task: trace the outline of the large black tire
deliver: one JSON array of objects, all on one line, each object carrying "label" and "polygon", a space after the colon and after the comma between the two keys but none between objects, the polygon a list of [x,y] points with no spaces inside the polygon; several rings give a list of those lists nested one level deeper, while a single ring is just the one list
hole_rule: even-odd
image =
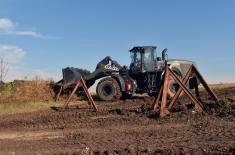
[{"label": "large black tire", "polygon": [[[171,98],[173,98],[176,93],[180,87],[172,77],[171,76],[169,80],[168,91],[168,96]],[[178,73],[174,72],[176,76],[180,79],[182,79],[182,78]],[[183,93],[181,93],[180,95],[181,97]]]},{"label": "large black tire", "polygon": [[120,88],[119,84],[115,79],[108,77],[109,78],[105,78],[101,80],[98,84],[96,88],[96,92],[98,96],[101,100],[107,101],[118,100],[121,98],[122,94],[120,90]]}]

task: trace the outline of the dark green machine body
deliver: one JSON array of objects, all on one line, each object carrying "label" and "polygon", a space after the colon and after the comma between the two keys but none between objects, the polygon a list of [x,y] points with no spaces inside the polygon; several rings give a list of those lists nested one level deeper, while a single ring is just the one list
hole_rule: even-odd
[{"label": "dark green machine body", "polygon": [[[113,100],[122,98],[125,99],[131,97],[133,93],[147,93],[150,95],[155,95],[159,89],[162,81],[162,77],[164,70],[166,62],[177,76],[181,78],[184,76],[193,62],[191,61],[172,59],[168,59],[166,54],[167,48],[162,51],[161,57],[157,56],[156,50],[156,46],[138,46],[130,49],[131,57],[131,62],[129,68],[120,65],[109,57],[106,57],[97,64],[96,69],[92,72],[82,69],[69,67],[62,70],[63,74],[63,79],[56,83],[53,87],[55,94],[57,94],[62,86],[63,88],[63,92],[67,93],[71,92],[71,87],[79,80],[81,76],[85,79],[86,84],[88,88],[92,86],[99,79],[99,83],[97,84],[96,91],[101,100]],[[173,96],[178,88],[177,84],[171,79],[169,86],[168,95]]]},{"label": "dark green machine body", "polygon": [[[96,81],[97,80],[101,79],[103,83],[108,79],[114,80],[112,84],[108,83],[101,88],[99,87],[102,83],[98,83],[97,88],[103,89],[96,94],[101,97],[101,93],[106,93],[106,95],[101,99],[103,100],[111,100],[109,96],[108,99],[105,97],[111,94],[113,97],[117,91],[120,91],[120,96],[115,98],[119,98],[122,96],[126,96],[126,94],[132,94],[136,91],[135,82],[128,74],[128,71],[126,67],[123,67],[120,65],[114,60],[113,60],[108,56],[107,56],[97,64],[96,69],[92,72],[91,72],[87,70],[77,68],[69,67],[62,69],[63,77],[63,79],[54,84],[53,89],[56,95],[59,91],[62,86],[63,88],[63,92],[61,92],[67,94],[72,91],[71,90],[74,85],[80,78],[82,76],[84,79],[88,88],[90,88]],[[126,84],[130,84],[130,89],[126,89]],[[113,84],[115,82],[117,83],[115,87],[114,88]],[[78,92],[79,94],[79,90],[78,88]]]},{"label": "dark green machine body", "polygon": [[[137,87],[136,92],[139,93],[149,93],[149,95],[155,95],[158,90],[160,87],[162,81],[162,77],[166,62],[167,62],[167,64],[173,71],[177,76],[181,78],[185,76],[186,73],[190,67],[194,62],[190,61],[173,59],[168,59],[167,53],[167,49],[163,49],[161,57],[157,56],[156,50],[156,46],[138,46],[136,47],[135,47],[130,50],[131,56],[131,62],[129,70],[129,74],[132,78],[136,80],[137,84]],[[173,96],[178,87],[174,81],[173,79],[170,83],[168,94],[171,96]]]}]

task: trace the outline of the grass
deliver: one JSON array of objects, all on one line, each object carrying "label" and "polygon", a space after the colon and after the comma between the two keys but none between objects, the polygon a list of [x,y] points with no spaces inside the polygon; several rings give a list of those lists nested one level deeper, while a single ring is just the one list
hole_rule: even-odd
[{"label": "grass", "polygon": [[46,102],[16,102],[14,103],[0,104],[0,116],[3,115],[9,114],[24,113],[39,111],[43,110],[47,110],[54,106],[62,106],[62,103],[50,102],[44,103]]},{"label": "grass", "polygon": [[112,114],[108,114],[108,115],[94,116],[90,118],[94,120],[101,119],[105,119],[112,118],[116,118],[117,116]]},{"label": "grass", "polygon": [[[49,110],[52,108],[50,107],[62,107],[64,105],[65,101],[55,102],[51,101],[49,102],[16,102],[12,103],[0,104],[0,116],[5,115],[11,114],[24,113],[34,112],[38,111]],[[86,101],[84,102],[80,100],[79,101],[73,102],[72,101],[69,105],[85,104],[86,106],[87,102]]]},{"label": "grass", "polygon": [[[209,87],[212,89],[219,90],[229,88],[235,88],[235,84],[209,84]],[[199,88],[203,90],[204,89],[202,85],[199,85]]]},{"label": "grass", "polygon": [[213,89],[220,89],[231,88],[235,88],[235,84],[213,84],[209,86]]}]

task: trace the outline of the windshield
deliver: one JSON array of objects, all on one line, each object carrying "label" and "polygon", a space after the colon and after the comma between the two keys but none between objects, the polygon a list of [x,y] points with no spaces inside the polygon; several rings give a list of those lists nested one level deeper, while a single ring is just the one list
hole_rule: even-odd
[{"label": "windshield", "polygon": [[154,52],[155,54],[154,50],[155,51],[153,48],[149,48],[145,50],[144,57],[144,68],[148,71],[153,71],[154,69]]},{"label": "windshield", "polygon": [[141,60],[141,53],[139,52],[131,52],[131,62],[136,64],[140,64]]}]

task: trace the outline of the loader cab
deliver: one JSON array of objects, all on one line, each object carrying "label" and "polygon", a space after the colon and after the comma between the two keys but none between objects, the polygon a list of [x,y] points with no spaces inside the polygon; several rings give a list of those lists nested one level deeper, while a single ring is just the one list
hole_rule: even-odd
[{"label": "loader cab", "polygon": [[131,61],[130,68],[131,72],[135,74],[149,72],[153,72],[155,69],[155,59],[156,47],[154,46],[137,46],[139,47],[135,47],[130,50],[131,57]]}]

